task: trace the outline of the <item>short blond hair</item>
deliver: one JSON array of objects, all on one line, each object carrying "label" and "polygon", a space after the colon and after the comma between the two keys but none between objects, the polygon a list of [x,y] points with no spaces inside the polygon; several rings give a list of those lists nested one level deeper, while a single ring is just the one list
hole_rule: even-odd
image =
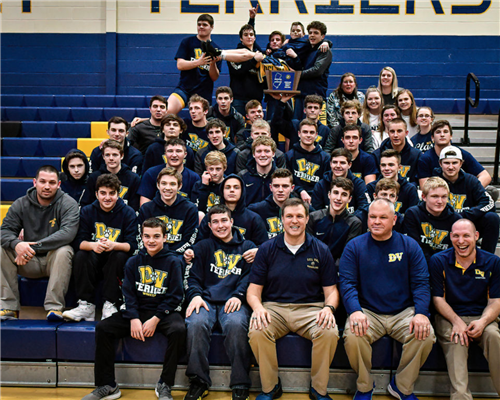
[{"label": "short blond hair", "polygon": [[422,189],[422,193],[426,196],[427,196],[430,190],[435,189],[442,187],[446,189],[449,194],[450,191],[449,187],[445,180],[439,177],[435,176],[428,179],[427,180],[424,185]]},{"label": "short blond hair", "polygon": [[256,147],[260,145],[270,146],[274,154],[276,152],[277,146],[275,141],[271,138],[267,136],[260,136],[254,140],[252,144],[252,154],[256,153],[255,152]]},{"label": "short blond hair", "polygon": [[219,151],[215,150],[207,153],[207,154],[204,161],[205,167],[211,166],[219,164],[222,164],[225,171],[227,168],[227,159],[224,153],[223,153]]}]

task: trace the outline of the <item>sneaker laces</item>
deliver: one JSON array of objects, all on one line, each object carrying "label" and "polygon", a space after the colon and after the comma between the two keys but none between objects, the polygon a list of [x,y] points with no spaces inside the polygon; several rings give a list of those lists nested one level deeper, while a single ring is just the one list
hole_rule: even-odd
[{"label": "sneaker laces", "polygon": [[164,382],[160,384],[158,389],[158,393],[163,395],[170,394],[171,390],[171,388]]}]

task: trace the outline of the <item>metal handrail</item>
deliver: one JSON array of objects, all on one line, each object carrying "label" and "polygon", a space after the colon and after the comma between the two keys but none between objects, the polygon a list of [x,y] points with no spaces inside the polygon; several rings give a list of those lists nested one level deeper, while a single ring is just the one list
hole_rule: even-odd
[{"label": "metal handrail", "polygon": [[497,135],[495,147],[494,169],[493,172],[493,179],[492,183],[495,185],[499,184],[499,173],[500,151],[500,110],[499,112],[498,124],[497,129]]},{"label": "metal handrail", "polygon": [[[480,95],[480,83],[478,79],[472,72],[467,75],[466,86],[465,111],[464,132],[464,136],[461,141],[464,145],[470,145],[469,132],[469,108],[471,105],[474,109],[478,106]],[[470,96],[470,82],[472,78],[475,84],[475,97],[474,102]]]}]

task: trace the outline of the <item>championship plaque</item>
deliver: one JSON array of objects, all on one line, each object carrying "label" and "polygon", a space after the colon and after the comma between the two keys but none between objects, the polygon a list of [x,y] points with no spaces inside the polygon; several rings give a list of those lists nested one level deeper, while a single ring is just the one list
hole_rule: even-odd
[{"label": "championship plaque", "polygon": [[264,93],[269,94],[275,93],[284,94],[291,94],[295,95],[301,93],[297,88],[300,79],[301,71],[271,71],[267,70],[266,73],[266,77],[268,85],[268,89],[264,90]]}]

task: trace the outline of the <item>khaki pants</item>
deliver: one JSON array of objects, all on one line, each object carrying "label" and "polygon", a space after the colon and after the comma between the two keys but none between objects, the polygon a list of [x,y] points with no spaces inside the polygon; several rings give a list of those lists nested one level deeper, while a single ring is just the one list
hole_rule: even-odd
[{"label": "khaki pants", "polygon": [[20,306],[18,283],[18,274],[28,278],[35,278],[49,277],[48,285],[44,305],[45,310],[60,310],[64,309],[65,303],[65,296],[67,292],[71,275],[73,251],[71,246],[67,245],[52,251],[49,251],[46,255],[33,257],[25,266],[18,266],[14,261],[16,257],[15,250],[1,248],[1,296],[0,309],[19,310]]},{"label": "khaki pants", "polygon": [[291,331],[307,339],[312,341],[311,379],[313,388],[322,395],[326,395],[329,378],[329,369],[335,353],[339,337],[338,326],[328,329],[322,329],[316,325],[317,314],[324,307],[324,303],[290,304],[271,302],[265,302],[264,306],[269,312],[271,316],[271,323],[262,330],[250,329],[249,333],[250,345],[259,365],[259,370],[263,392],[270,392],[278,382],[278,365],[276,349],[276,341]]},{"label": "khaki pants", "polygon": [[357,391],[366,392],[373,390],[373,379],[371,375],[372,357],[372,344],[383,336],[388,335],[403,344],[403,350],[396,376],[396,385],[401,392],[406,395],[413,393],[413,388],[421,367],[427,358],[436,340],[432,326],[430,334],[425,340],[417,340],[413,333],[409,333],[409,324],[415,313],[414,308],[410,307],[395,315],[379,315],[367,309],[363,309],[363,313],[367,316],[369,323],[368,333],[362,337],[357,337],[351,331],[349,317],[347,320],[344,331],[345,347],[351,366],[358,375],[357,384]]},{"label": "khaki pants", "polygon": [[[451,342],[452,324],[446,319],[440,315],[437,315],[435,321],[437,338],[442,348],[446,359],[448,372],[451,383],[451,400],[471,400],[473,398],[468,386],[468,370],[467,366],[468,352],[469,348],[458,343]],[[479,346],[482,348],[484,356],[488,361],[491,377],[496,390],[500,395],[500,330],[498,324],[499,320],[497,319],[484,328],[482,337],[478,341]],[[469,317],[460,317],[467,325],[474,320],[480,319],[477,317]]]}]

